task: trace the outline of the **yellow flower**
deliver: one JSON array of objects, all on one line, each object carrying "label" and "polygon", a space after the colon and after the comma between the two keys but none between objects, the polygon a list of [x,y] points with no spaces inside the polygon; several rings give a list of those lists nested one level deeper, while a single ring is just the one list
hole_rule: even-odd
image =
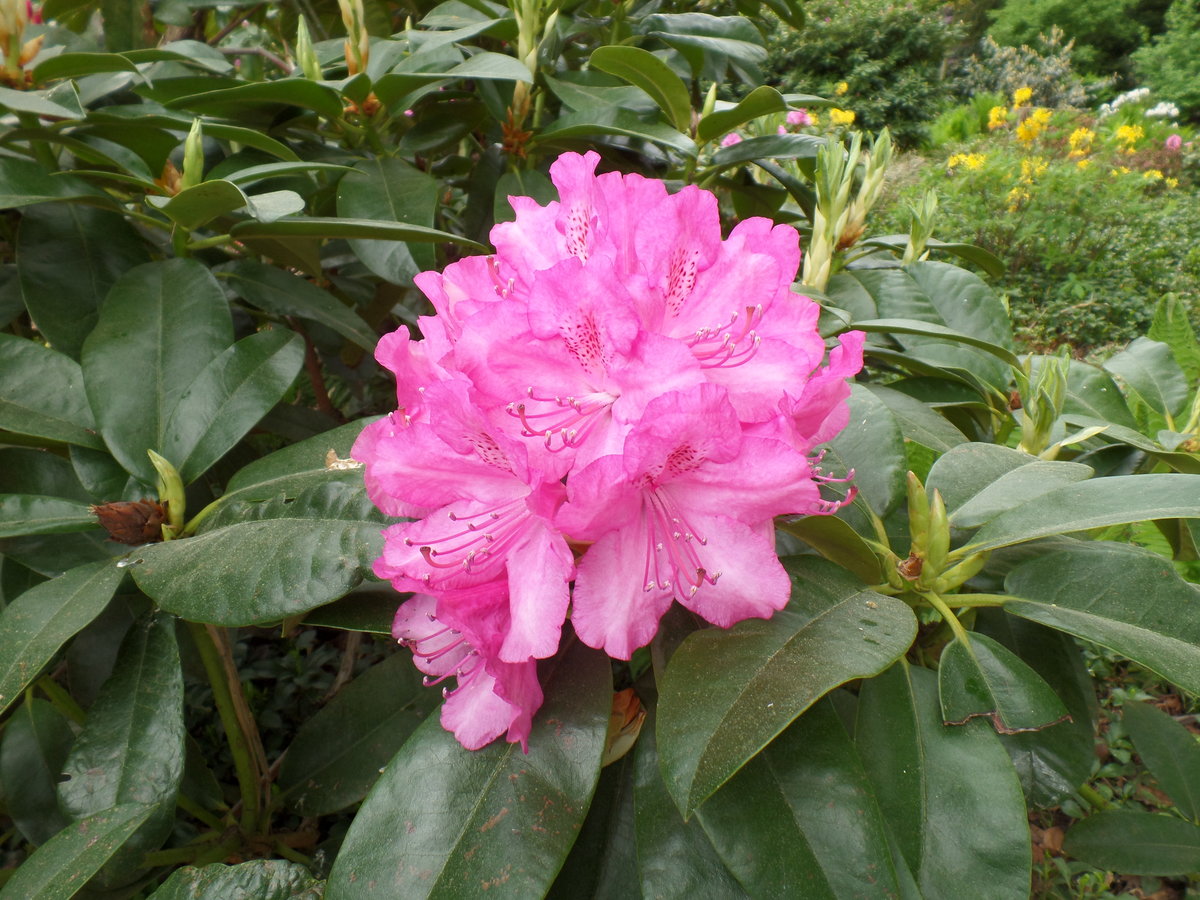
[{"label": "yellow flower", "polygon": [[1171,177],[1165,179],[1165,184],[1168,189],[1173,189],[1178,187],[1179,182],[1177,178]]},{"label": "yellow flower", "polygon": [[1130,169],[1124,166],[1120,166],[1112,169],[1110,174],[1114,176],[1118,176],[1130,174]]},{"label": "yellow flower", "polygon": [[837,82],[834,92],[836,96],[844,96],[848,91],[849,87],[846,81]]},{"label": "yellow flower", "polygon": [[1068,139],[1071,149],[1069,154],[1069,158],[1075,158],[1085,156],[1092,150],[1091,145],[1096,133],[1085,127],[1081,127],[1074,130]]},{"label": "yellow flower", "polygon": [[1018,124],[1016,131],[1017,138],[1026,144],[1031,142],[1039,135],[1041,128],[1031,119],[1026,119]]},{"label": "yellow flower", "polygon": [[952,154],[947,161],[947,168],[952,170],[964,162],[966,158],[966,154]]},{"label": "yellow flower", "polygon": [[1011,189],[1007,197],[1008,204],[1007,211],[1011,213],[1016,212],[1024,202],[1028,201],[1032,196],[1029,191],[1024,188],[1018,186]]},{"label": "yellow flower", "polygon": [[977,153],[972,153],[965,156],[964,163],[969,170],[977,170],[981,169],[986,161],[986,155]]},{"label": "yellow flower", "polygon": [[1076,163],[1077,169],[1083,170],[1089,167],[1092,161],[1090,158],[1079,159]]},{"label": "yellow flower", "polygon": [[988,130],[993,130],[1003,127],[1007,124],[1008,109],[1003,106],[994,106],[989,110],[988,125]]},{"label": "yellow flower", "polygon": [[1145,136],[1143,128],[1139,125],[1122,125],[1117,130],[1115,136],[1118,142],[1125,145],[1124,152],[1131,153],[1135,144]]},{"label": "yellow flower", "polygon": [[1032,183],[1034,178],[1045,173],[1049,165],[1043,157],[1032,157],[1021,160],[1021,181],[1024,183]]},{"label": "yellow flower", "polygon": [[1151,169],[1142,173],[1144,178],[1151,181],[1159,181],[1164,179],[1163,173],[1157,169]]},{"label": "yellow flower", "polygon": [[808,114],[810,121],[809,125],[814,127],[820,125],[820,118],[818,114],[814,111],[810,110]]},{"label": "yellow flower", "polygon": [[1030,119],[1036,123],[1039,127],[1043,128],[1049,124],[1052,116],[1051,111],[1046,108],[1037,108],[1031,114]]},{"label": "yellow flower", "polygon": [[1014,107],[1019,107],[1027,104],[1031,100],[1033,91],[1030,87],[1022,87],[1015,90],[1013,94],[1013,103]]},{"label": "yellow flower", "polygon": [[835,126],[851,125],[855,120],[856,116],[852,110],[844,110],[837,108],[830,108],[830,122]]}]

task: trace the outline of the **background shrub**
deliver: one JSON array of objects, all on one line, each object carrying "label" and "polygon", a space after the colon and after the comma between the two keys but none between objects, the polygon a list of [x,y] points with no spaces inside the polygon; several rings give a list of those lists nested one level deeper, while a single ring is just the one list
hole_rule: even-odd
[{"label": "background shrub", "polygon": [[1082,81],[1073,68],[1073,43],[1066,39],[1061,29],[1052,26],[1046,34],[1038,34],[1032,44],[1017,47],[1001,46],[989,35],[982,40],[976,53],[961,63],[954,81],[954,91],[966,99],[985,92],[995,92],[1010,97],[1016,89],[1027,87],[1033,91],[1032,103],[1052,108],[1084,106],[1088,100]]},{"label": "background shrub", "polygon": [[1141,47],[1134,55],[1136,72],[1156,91],[1177,104],[1184,116],[1193,121],[1200,121],[1200,0],[1175,0],[1166,14],[1166,30],[1149,45]]},{"label": "background shrub", "polygon": [[1127,74],[1129,66],[1128,56],[1148,38],[1148,28],[1134,16],[1140,4],[1137,0],[1010,0],[989,14],[994,22],[988,33],[998,44],[1011,47],[1034,43],[1040,34],[1047,34],[1053,26],[1060,28],[1067,39],[1074,43],[1073,63],[1081,71],[1094,75]]},{"label": "background shrub", "polygon": [[940,10],[923,2],[901,6],[881,0],[852,0],[848,4],[821,2],[807,6],[808,23],[802,32],[781,26],[768,41],[769,57],[765,72],[768,81],[783,90],[832,95],[836,84],[845,81],[849,89],[839,103],[857,112],[856,124],[869,131],[887,126],[901,146],[914,146],[927,135],[927,124],[938,114],[949,93],[941,72],[945,58],[957,39],[958,27],[946,19]]}]

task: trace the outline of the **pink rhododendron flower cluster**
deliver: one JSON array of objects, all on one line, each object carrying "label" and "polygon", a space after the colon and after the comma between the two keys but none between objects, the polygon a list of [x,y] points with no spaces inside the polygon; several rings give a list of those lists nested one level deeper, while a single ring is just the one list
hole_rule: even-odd
[{"label": "pink rhododendron flower cluster", "polygon": [[791,291],[800,257],[796,230],[757,217],[742,222],[723,240],[715,195],[690,186],[670,195],[661,181],[614,173],[595,175],[598,154],[563,154],[550,169],[561,199],[542,207],[527,197],[511,197],[517,219],[493,229],[494,256],[468,258],[416,278],[438,314],[420,320],[421,341],[403,328],[381,339],[376,358],[396,375],[398,411],[366,428],[355,445],[371,498],[385,513],[413,520],[388,527],[376,573],[413,597],[401,606],[393,627],[431,683],[454,677],[441,720],[468,749],[479,748],[501,735],[525,746],[541,694],[535,666],[556,652],[567,616],[581,641],[623,660],[651,640],[665,611],[676,600],[717,626],[769,615],[787,604],[791,584],[774,551],[774,516],[830,512],[837,505],[822,499],[816,445],[834,436],[846,423],[847,378],[862,368],[862,333],[845,333],[826,361],[814,302]]}]

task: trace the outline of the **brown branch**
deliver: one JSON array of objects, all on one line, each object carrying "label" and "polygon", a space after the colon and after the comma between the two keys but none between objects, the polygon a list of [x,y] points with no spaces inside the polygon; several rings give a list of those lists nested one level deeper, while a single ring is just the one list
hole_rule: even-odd
[{"label": "brown branch", "polygon": [[237,56],[257,56],[271,63],[284,72],[289,74],[293,68],[287,61],[263,48],[255,47],[248,48],[228,47],[215,48],[224,55]]}]

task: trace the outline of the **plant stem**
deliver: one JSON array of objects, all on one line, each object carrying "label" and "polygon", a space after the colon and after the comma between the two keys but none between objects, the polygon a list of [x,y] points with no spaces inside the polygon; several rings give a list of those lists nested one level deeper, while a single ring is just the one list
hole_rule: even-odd
[{"label": "plant stem", "polygon": [[1089,785],[1085,784],[1079,787],[1077,791],[1080,797],[1087,801],[1092,807],[1098,810],[1104,810],[1111,807],[1111,803],[1107,800],[1097,791]]},{"label": "plant stem", "polygon": [[55,681],[48,674],[38,679],[36,686],[45,693],[50,702],[62,713],[78,724],[83,724],[86,718],[85,712],[73,698]]},{"label": "plant stem", "polygon": [[954,594],[951,601],[954,607],[959,608],[994,607],[1001,606],[1015,598],[1008,595],[1004,595],[981,593],[974,593],[970,594]]},{"label": "plant stem", "polygon": [[947,606],[945,602],[936,592],[928,591],[919,594],[936,609],[957,639],[965,645],[969,645],[970,641],[968,634],[952,610]]},{"label": "plant stem", "polygon": [[304,865],[312,869],[313,864],[313,860],[309,857],[290,847],[281,840],[276,840],[272,845],[275,852],[280,856],[291,861]]},{"label": "plant stem", "polygon": [[229,824],[222,821],[198,803],[185,795],[179,794],[177,798],[177,806],[195,818],[211,828],[219,832],[224,830]]},{"label": "plant stem", "polygon": [[215,704],[222,722],[233,757],[242,800],[241,825],[246,834],[256,834],[261,826],[262,796],[267,766],[258,730],[241,689],[225,631],[211,625],[189,622],[189,628],[213,690]]}]

